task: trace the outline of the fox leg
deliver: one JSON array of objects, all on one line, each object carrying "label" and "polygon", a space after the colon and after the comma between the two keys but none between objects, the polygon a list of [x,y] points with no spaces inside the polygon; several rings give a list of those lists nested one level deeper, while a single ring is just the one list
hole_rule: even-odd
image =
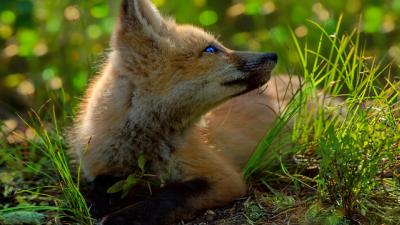
[{"label": "fox leg", "polygon": [[170,224],[180,219],[189,219],[194,217],[199,211],[220,206],[226,205],[245,194],[245,185],[239,173],[228,162],[211,150],[207,149],[180,149],[174,155],[178,166],[182,173],[180,181],[168,184],[152,195],[143,201],[129,206],[113,213],[103,219],[102,225],[149,225]]}]

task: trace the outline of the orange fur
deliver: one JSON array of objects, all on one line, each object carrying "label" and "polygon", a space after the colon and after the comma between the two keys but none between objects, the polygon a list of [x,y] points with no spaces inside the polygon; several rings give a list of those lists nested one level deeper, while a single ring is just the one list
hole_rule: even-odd
[{"label": "orange fur", "polygon": [[207,130],[205,135],[208,145],[215,150],[222,153],[234,161],[236,165],[243,167],[249,158],[259,142],[272,126],[276,119],[283,110],[300,87],[302,81],[297,76],[282,75],[277,76],[273,76],[267,85],[259,89],[230,100],[205,115],[204,119]]}]

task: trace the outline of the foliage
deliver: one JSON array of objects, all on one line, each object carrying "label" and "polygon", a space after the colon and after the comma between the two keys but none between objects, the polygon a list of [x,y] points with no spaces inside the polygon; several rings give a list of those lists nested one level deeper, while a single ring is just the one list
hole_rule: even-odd
[{"label": "foliage", "polygon": [[[316,50],[306,46],[302,48],[293,33],[293,36],[300,60],[304,69],[304,87],[292,100],[274,126],[257,148],[244,171],[245,176],[266,182],[266,176],[257,176],[273,169],[273,162],[289,153],[289,156],[301,156],[306,159],[305,167],[316,165],[319,169],[318,176],[306,178],[301,173],[299,168],[293,170],[294,174],[290,174],[286,167],[291,165],[281,161],[281,176],[286,176],[295,183],[300,183],[319,192],[319,201],[327,203],[334,212],[342,208],[344,218],[354,223],[359,221],[395,223],[396,219],[385,217],[385,211],[400,208],[397,202],[399,186],[395,184],[399,179],[397,158],[400,154],[399,142],[400,138],[400,124],[398,100],[400,96],[400,83],[393,83],[388,79],[384,85],[379,79],[387,69],[375,63],[374,59],[365,56],[365,52],[360,46],[360,33],[356,30],[347,35],[340,33],[340,19],[334,35],[330,35],[319,24],[313,23],[322,34]],[[293,141],[297,145],[284,154],[277,155],[270,143],[275,140],[282,128],[282,122],[286,122],[291,119],[295,120],[292,135]],[[381,196],[379,206],[369,203],[377,196]],[[332,49],[325,55],[323,51],[323,45],[328,45]],[[365,217],[370,213],[369,220]],[[323,94],[318,89],[324,90]]]},{"label": "foliage", "polygon": [[[330,96],[323,96],[322,101],[325,105],[321,105],[315,110],[310,110],[307,105],[300,114],[294,134],[295,140],[306,145],[313,145],[313,150],[305,148],[303,154],[314,155],[319,161],[319,174],[315,179],[322,201],[325,201],[327,196],[329,203],[343,209],[344,216],[352,222],[366,219],[366,214],[371,213],[368,217],[368,222],[379,221],[379,219],[386,223],[397,223],[391,218],[387,218],[383,212],[392,207],[397,208],[396,201],[390,196],[398,196],[399,192],[393,191],[400,187],[393,183],[399,179],[396,167],[397,158],[400,154],[399,142],[400,138],[400,124],[398,100],[400,96],[399,83],[393,83],[388,79],[384,85],[379,79],[387,69],[375,63],[375,59],[366,57],[364,50],[360,48],[360,35],[357,30],[347,35],[339,35],[340,22],[335,36],[328,35],[323,28],[316,25],[323,32],[320,44],[331,43],[331,51],[329,55],[322,55],[320,49],[313,50],[306,47],[305,53],[299,48],[299,56],[302,60],[305,71],[305,79],[317,86],[322,85],[323,90]],[[384,192],[379,207],[367,202]],[[315,60],[310,67],[307,62],[313,55]],[[339,95],[345,101],[334,101]],[[389,172],[393,175],[388,177],[384,174]],[[378,207],[380,212],[375,214]]]},{"label": "foliage", "polygon": [[[317,154],[321,157],[320,167],[320,174],[317,180],[319,186],[319,190],[322,195],[322,199],[329,199],[330,203],[343,207],[346,217],[350,218],[355,214],[359,212],[365,214],[366,208],[364,201],[383,185],[386,186],[377,176],[384,178],[384,168],[391,165],[395,162],[393,149],[394,141],[393,137],[386,138],[383,133],[385,128],[380,125],[371,125],[367,123],[355,125],[358,127],[351,127],[351,132],[345,132],[337,134],[333,128],[329,129],[325,138],[322,138]],[[397,187],[393,186],[389,189]]]},{"label": "foliage", "polygon": [[303,223],[305,224],[320,225],[345,225],[349,224],[349,221],[343,217],[343,213],[338,210],[334,209],[335,208],[326,209],[319,204],[315,204],[310,206],[305,215]]},{"label": "foliage", "polygon": [[146,182],[149,189],[151,184],[147,183],[149,179],[145,179],[154,177],[154,175],[148,174],[145,173],[145,168],[147,160],[144,155],[142,155],[138,158],[137,163],[137,165],[140,170],[135,173],[131,174],[125,179],[117,182],[109,188],[108,187],[107,193],[111,194],[115,194],[116,193],[121,192],[121,198],[125,198],[127,196],[134,186],[136,186],[141,182]]},{"label": "foliage", "polygon": [[30,142],[32,146],[36,146],[43,151],[49,159],[51,159],[53,168],[57,173],[58,185],[63,194],[64,201],[59,204],[65,208],[69,209],[76,220],[80,221],[80,224],[93,224],[89,210],[89,208],[79,188],[79,169],[78,171],[77,182],[75,178],[75,174],[71,172],[69,162],[66,155],[64,140],[58,127],[58,124],[55,112],[53,106],[52,117],[52,123],[55,127],[52,129],[46,129],[43,122],[40,117],[36,115],[35,121],[39,122],[32,128],[35,130],[37,138],[34,142]]}]

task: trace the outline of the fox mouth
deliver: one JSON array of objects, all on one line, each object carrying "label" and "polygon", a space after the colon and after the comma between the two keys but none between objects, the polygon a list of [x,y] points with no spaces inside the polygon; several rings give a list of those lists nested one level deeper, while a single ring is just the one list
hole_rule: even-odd
[{"label": "fox mouth", "polygon": [[258,88],[264,85],[270,79],[271,71],[269,70],[267,71],[255,71],[251,73],[248,73],[245,78],[236,79],[228,81],[222,83],[222,85],[227,86],[246,86],[246,89],[242,92],[236,95],[239,95]]},{"label": "fox mouth", "polygon": [[270,76],[270,71],[267,72],[254,74],[250,74],[248,75],[244,78],[236,79],[229,81],[223,82],[222,85],[227,86],[232,86],[237,85],[241,86],[248,85],[246,86],[257,88],[261,86],[267,82],[269,80]]}]

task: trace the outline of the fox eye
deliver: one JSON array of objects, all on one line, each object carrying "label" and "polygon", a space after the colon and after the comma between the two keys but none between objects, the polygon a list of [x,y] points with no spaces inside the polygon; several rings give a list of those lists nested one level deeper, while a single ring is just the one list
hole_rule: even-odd
[{"label": "fox eye", "polygon": [[219,52],[219,49],[216,47],[212,45],[207,46],[204,50],[204,52],[209,53],[215,53]]}]

